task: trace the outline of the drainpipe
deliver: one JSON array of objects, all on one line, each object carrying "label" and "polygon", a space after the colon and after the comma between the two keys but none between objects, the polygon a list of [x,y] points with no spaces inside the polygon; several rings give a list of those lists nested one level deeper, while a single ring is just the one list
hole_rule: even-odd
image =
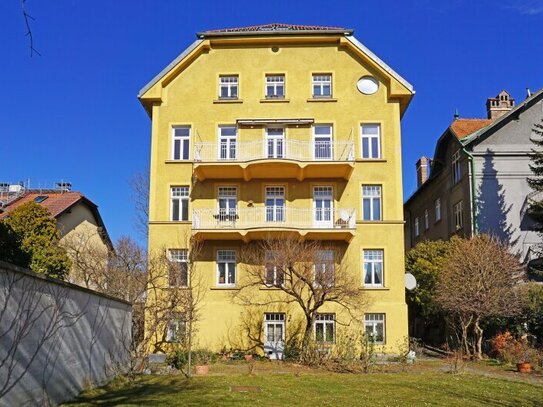
[{"label": "drainpipe", "polygon": [[472,217],[471,228],[471,232],[472,236],[478,235],[477,214],[477,208],[475,200],[476,194],[476,182],[475,173],[474,156],[470,153],[466,149],[464,145],[461,150],[468,156],[469,164],[470,191],[470,208]]}]

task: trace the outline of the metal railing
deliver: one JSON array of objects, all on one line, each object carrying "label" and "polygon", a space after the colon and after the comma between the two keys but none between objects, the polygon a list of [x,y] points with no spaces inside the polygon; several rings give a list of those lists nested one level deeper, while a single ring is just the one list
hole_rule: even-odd
[{"label": "metal railing", "polygon": [[192,228],[196,230],[203,229],[243,229],[266,228],[325,229],[354,229],[356,221],[355,216],[355,210],[351,208],[324,209],[302,208],[292,208],[277,206],[259,207],[235,209],[193,209],[192,214]]},{"label": "metal railing", "polygon": [[354,161],[354,141],[312,141],[286,140],[278,138],[270,138],[270,139],[248,142],[238,142],[234,140],[228,140],[217,142],[195,142],[194,153],[195,161],[206,162],[243,162],[262,159],[284,159],[300,161]]}]

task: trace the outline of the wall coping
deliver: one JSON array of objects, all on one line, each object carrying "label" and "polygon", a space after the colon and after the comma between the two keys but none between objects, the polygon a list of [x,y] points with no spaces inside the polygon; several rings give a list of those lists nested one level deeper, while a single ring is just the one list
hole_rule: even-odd
[{"label": "wall coping", "polygon": [[73,289],[93,295],[105,298],[114,301],[128,305],[132,307],[133,304],[125,300],[106,294],[62,280],[55,278],[44,275],[46,274],[37,273],[25,268],[9,263],[0,260],[0,270],[4,269],[20,274],[26,275],[26,276],[44,281],[61,286]]}]

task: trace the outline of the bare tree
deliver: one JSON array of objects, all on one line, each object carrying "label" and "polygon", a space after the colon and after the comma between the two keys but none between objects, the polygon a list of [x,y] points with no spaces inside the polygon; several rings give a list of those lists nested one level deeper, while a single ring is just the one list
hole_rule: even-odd
[{"label": "bare tree", "polygon": [[495,238],[487,235],[479,235],[470,239],[457,239],[445,259],[438,283],[436,300],[441,307],[457,325],[460,331],[461,344],[466,354],[470,356],[469,336],[472,331],[474,339],[472,350],[475,357],[482,358],[483,322],[485,318],[496,317],[508,317],[517,314],[520,310],[520,302],[515,289],[518,282],[522,280],[523,273],[517,258],[510,253],[507,246]]},{"label": "bare tree", "polygon": [[135,221],[134,226],[136,230],[142,237],[146,239],[148,235],[149,205],[149,171],[135,173],[131,178],[129,182],[132,192],[132,199],[135,211]]},{"label": "bare tree", "polygon": [[[286,236],[278,238],[270,238],[248,244],[242,248],[240,256],[245,272],[239,279],[239,289],[233,293],[234,300],[246,305],[259,306],[296,304],[303,313],[305,321],[301,351],[306,352],[310,343],[314,324],[319,310],[326,304],[336,304],[346,311],[352,319],[360,315],[360,311],[367,303],[355,271],[345,266],[348,262],[339,262],[343,254],[336,246],[316,241],[308,241],[295,237]],[[264,291],[260,290],[264,286],[273,287],[277,290]]]},{"label": "bare tree", "polygon": [[21,2],[22,12],[27,32],[26,31],[26,35],[29,39],[29,42],[30,56],[33,57],[35,53],[36,55],[41,56],[41,55],[34,47],[33,33],[32,30],[31,25],[31,21],[32,21],[36,20],[27,12],[26,5],[26,1],[28,0],[21,0]]}]

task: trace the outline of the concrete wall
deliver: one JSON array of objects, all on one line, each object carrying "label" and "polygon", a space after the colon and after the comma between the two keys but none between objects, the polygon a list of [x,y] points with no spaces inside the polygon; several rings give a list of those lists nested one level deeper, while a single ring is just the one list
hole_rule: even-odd
[{"label": "concrete wall", "polygon": [[85,388],[105,383],[124,367],[128,361],[131,336],[132,308],[130,304],[62,281],[48,278],[0,261],[0,406],[11,406],[57,404],[72,398]]}]

